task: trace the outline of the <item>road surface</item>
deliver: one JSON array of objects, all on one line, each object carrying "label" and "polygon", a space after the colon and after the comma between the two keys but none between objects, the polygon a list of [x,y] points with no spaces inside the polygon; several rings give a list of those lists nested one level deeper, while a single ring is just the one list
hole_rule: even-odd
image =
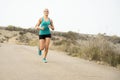
[{"label": "road surface", "polygon": [[107,66],[103,65],[96,64],[95,62],[92,62],[85,60],[73,57],[68,56],[61,52],[55,51],[49,51],[48,58],[48,63],[44,63],[40,60],[42,60],[42,56],[39,56],[37,53],[37,47],[33,47],[22,45],[1,44],[0,44],[0,80],[120,80],[120,71],[112,67]]}]

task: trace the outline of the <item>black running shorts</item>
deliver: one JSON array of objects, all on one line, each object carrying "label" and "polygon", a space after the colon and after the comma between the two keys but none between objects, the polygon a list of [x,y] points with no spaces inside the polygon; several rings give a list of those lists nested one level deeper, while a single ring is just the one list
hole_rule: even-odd
[{"label": "black running shorts", "polygon": [[39,35],[39,39],[51,38],[51,34],[47,34],[45,35]]}]

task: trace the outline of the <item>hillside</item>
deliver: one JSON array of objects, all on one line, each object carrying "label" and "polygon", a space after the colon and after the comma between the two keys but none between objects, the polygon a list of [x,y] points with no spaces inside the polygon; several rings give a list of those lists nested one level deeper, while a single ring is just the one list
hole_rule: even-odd
[{"label": "hillside", "polygon": [[[67,32],[58,32],[54,31],[53,33],[52,31],[52,36],[50,48],[52,50],[57,50],[67,52],[67,54],[72,56],[77,57],[84,58],[84,59],[96,61],[97,63],[102,64],[110,65],[116,67],[120,68],[120,37],[116,36],[109,36],[105,34],[100,34],[94,35],[86,34],[76,33],[71,31]],[[34,46],[38,46],[38,31],[37,31],[33,29],[24,29],[17,27],[13,26],[9,26],[7,27],[0,27],[0,43],[20,44]]]}]

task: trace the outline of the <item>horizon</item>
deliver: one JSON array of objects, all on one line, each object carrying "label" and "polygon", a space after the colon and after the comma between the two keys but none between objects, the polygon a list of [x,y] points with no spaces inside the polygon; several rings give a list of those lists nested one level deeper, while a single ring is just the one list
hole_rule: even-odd
[{"label": "horizon", "polygon": [[[99,34],[107,36],[115,36],[120,37],[120,35],[116,35],[112,34],[114,35],[109,35],[105,33],[101,33],[91,34],[87,33],[89,34],[85,33],[82,33],[74,31],[68,30],[70,31],[62,31],[50,30],[53,32],[59,32],[63,33],[66,32],[64,33],[70,32],[74,32],[79,34],[92,35],[99,35]],[[6,28],[4,27],[12,26],[17,28],[28,29],[36,29],[33,27],[23,27],[11,25],[5,26],[1,26],[0,24],[0,27]]]},{"label": "horizon", "polygon": [[43,11],[46,7],[47,8],[50,10],[50,14],[49,17],[54,20],[53,21],[56,29],[55,31],[59,31],[64,32],[72,31],[87,34],[92,34],[105,33],[108,35],[115,35],[120,36],[120,22],[119,24],[120,18],[120,1],[118,0],[90,0],[92,1],[86,0],[74,0],[76,1],[71,0],[67,1],[61,0],[62,1],[50,0],[52,1],[44,0],[35,0],[37,1],[30,0],[32,1],[26,0],[10,0],[12,1],[6,0],[0,0],[1,1],[0,6],[0,11],[1,9],[0,16],[0,26],[9,26],[7,25],[19,26],[22,28],[34,28],[34,26],[37,22],[39,18],[43,16]]}]

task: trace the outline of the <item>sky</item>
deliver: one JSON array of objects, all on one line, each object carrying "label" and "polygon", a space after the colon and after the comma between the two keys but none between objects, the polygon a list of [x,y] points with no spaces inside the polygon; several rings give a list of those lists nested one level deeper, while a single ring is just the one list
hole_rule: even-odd
[{"label": "sky", "polygon": [[50,12],[49,15],[49,17],[53,20],[56,32],[57,31],[65,31],[63,32],[70,31],[75,31],[80,33],[91,34],[105,33],[109,35],[116,35],[120,36],[120,0],[0,0],[0,26],[5,26],[12,25],[21,27],[26,28],[34,28],[34,27],[37,22],[39,18],[43,17],[43,10],[46,8],[48,8]]}]

